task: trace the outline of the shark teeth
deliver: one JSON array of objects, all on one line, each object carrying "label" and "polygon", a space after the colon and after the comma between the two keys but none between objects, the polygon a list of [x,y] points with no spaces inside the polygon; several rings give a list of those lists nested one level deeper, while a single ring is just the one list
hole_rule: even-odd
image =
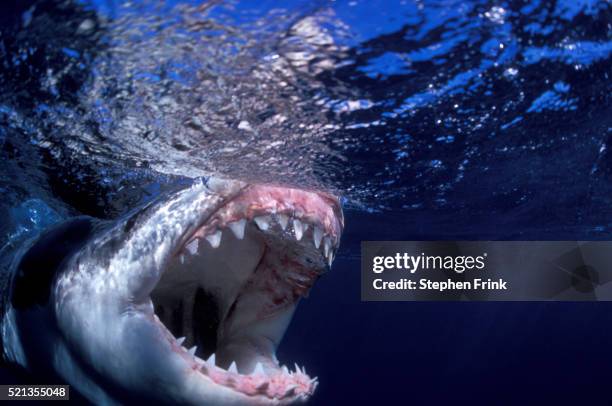
[{"label": "shark teeth", "polygon": [[286,229],[288,224],[289,218],[287,215],[282,214],[278,214],[277,217],[279,223],[283,231],[284,230]]},{"label": "shark teeth", "polygon": [[313,233],[313,238],[314,244],[317,249],[320,247],[321,241],[323,237],[323,229],[315,225]]},{"label": "shark teeth", "polygon": [[187,337],[181,337],[176,340],[179,345],[182,345],[186,338]]},{"label": "shark teeth", "polygon": [[264,375],[265,373],[265,372],[261,363],[259,362],[258,361],[253,372],[252,371],[252,375]]},{"label": "shark teeth", "polygon": [[271,220],[270,216],[260,216],[252,218],[257,225],[260,230],[265,231],[269,229]]},{"label": "shark teeth", "polygon": [[[226,370],[222,367],[217,367],[216,363],[216,354],[212,353],[207,360],[203,360],[195,357],[200,364],[206,364],[210,367],[216,367],[221,371],[224,371],[228,373],[243,375],[239,372],[236,361],[232,361]],[[278,372],[275,371],[271,372],[266,372],[262,363],[261,362],[257,362],[252,372],[244,375],[267,377],[269,378],[275,376]],[[295,363],[294,365],[295,371],[291,371],[286,365],[279,366],[280,373],[287,376],[292,376],[296,374],[301,374],[306,375],[306,369]],[[194,356],[198,346],[192,346],[187,352],[193,356]],[[182,337],[176,340],[182,343],[186,338]],[[316,377],[308,380],[312,381],[317,379]]]},{"label": "shark teeth", "polygon": [[330,238],[326,236],[326,237],[323,238],[324,250],[324,254],[326,258],[328,257],[331,249],[331,243]]},{"label": "shark teeth", "polygon": [[294,218],[293,223],[296,240],[301,240],[304,231],[303,224],[300,220]]},{"label": "shark teeth", "polygon": [[297,386],[299,385],[293,384],[286,387],[284,396],[286,397],[288,396],[292,396],[295,394],[295,390],[299,387]]},{"label": "shark teeth", "polygon": [[238,239],[243,239],[245,234],[246,222],[245,218],[237,221],[229,223],[228,226],[234,234]]},{"label": "shark teeth", "polygon": [[194,239],[186,245],[187,250],[188,250],[191,255],[195,255],[197,253],[198,249],[198,238]]},{"label": "shark teeth", "polygon": [[222,235],[222,233],[219,229],[218,231],[205,237],[212,247],[213,248],[218,248],[220,244]]},{"label": "shark teeth", "polygon": [[[195,354],[197,346],[186,351],[193,357],[195,365],[200,372],[208,377],[217,383],[234,388],[237,383],[243,382],[250,382],[255,390],[261,395],[266,395],[273,400],[289,399],[293,397],[297,398],[293,400],[306,399],[308,394],[315,390],[318,383],[318,378],[308,376],[305,368],[301,367],[297,364],[294,365],[295,371],[290,371],[286,365],[279,365],[277,369],[266,371],[262,363],[257,361],[252,372],[245,375],[239,371],[236,361],[232,361],[228,367],[224,368],[216,365],[215,353],[212,353],[207,360],[199,359]],[[184,336],[176,340],[182,343],[184,340]]]},{"label": "shark teeth", "polygon": [[[251,217],[247,217],[225,223],[220,218],[212,230],[208,231],[208,235],[203,236],[204,232],[198,234],[184,246],[183,250],[179,255],[178,259],[182,265],[189,261],[191,256],[197,255],[202,248],[200,238],[205,238],[213,248],[218,248],[221,244],[223,227],[227,227],[237,239],[241,240],[245,238],[247,226],[251,220],[257,229],[263,232],[267,232],[274,229],[278,232],[283,231],[293,234],[296,241],[304,241],[306,236],[321,254],[323,263],[331,267],[337,242],[331,231],[319,221],[292,209],[291,213],[279,213],[274,210]],[[289,223],[293,227],[288,231]],[[310,231],[312,236],[306,233]]]}]

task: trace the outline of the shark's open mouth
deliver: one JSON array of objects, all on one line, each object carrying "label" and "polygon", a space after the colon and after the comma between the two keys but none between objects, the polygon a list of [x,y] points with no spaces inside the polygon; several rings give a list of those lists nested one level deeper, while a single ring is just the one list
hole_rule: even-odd
[{"label": "shark's open mouth", "polygon": [[279,187],[250,185],[218,209],[200,225],[191,228],[175,249],[166,269],[151,294],[154,310],[153,317],[174,352],[183,359],[187,370],[228,389],[259,400],[285,403],[308,398],[316,388],[317,380],[309,377],[304,369],[296,366],[290,369],[279,364],[275,352],[289,323],[298,300],[307,294],[318,277],[331,265],[341,234],[343,219],[337,200],[329,195]]}]

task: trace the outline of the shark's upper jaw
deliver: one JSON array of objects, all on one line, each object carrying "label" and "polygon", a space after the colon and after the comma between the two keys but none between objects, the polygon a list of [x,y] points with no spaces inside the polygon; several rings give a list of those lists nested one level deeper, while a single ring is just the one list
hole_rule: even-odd
[{"label": "shark's upper jaw", "polygon": [[160,335],[179,362],[183,363],[188,379],[201,379],[235,393],[241,399],[260,404],[284,404],[308,398],[315,390],[317,382],[296,365],[293,371],[279,365],[275,351],[289,323],[299,298],[306,295],[320,274],[331,265],[343,226],[342,214],[336,199],[328,195],[295,189],[263,185],[250,185],[220,207],[183,237],[173,250],[160,279],[151,294],[154,311],[145,306],[143,311],[158,327]]}]

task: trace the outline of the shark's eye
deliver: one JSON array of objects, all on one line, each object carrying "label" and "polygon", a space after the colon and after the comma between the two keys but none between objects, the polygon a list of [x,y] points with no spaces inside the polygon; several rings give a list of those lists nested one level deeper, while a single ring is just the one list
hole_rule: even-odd
[{"label": "shark's eye", "polygon": [[208,188],[209,187],[208,183],[211,178],[210,176],[203,176],[198,179]]},{"label": "shark's eye", "polygon": [[200,178],[202,182],[206,187],[208,189],[212,192],[215,193],[220,193],[223,191],[225,183],[221,179],[210,176],[206,176]]}]

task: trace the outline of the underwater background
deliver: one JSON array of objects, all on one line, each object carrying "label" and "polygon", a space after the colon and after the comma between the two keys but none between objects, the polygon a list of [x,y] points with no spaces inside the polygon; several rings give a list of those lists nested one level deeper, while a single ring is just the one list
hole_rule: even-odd
[{"label": "underwater background", "polygon": [[[322,382],[310,404],[610,404],[608,385],[612,370],[612,306],[606,303],[366,303],[360,301],[360,241],[367,240],[473,239],[566,240],[610,239],[612,228],[612,4],[608,1],[571,0],[514,2],[472,1],[231,1],[226,2],[12,1],[2,2],[0,20],[0,262],[6,263],[19,245],[48,226],[78,213],[110,219],[210,172],[240,179],[320,188],[342,195],[347,226],[335,264],[299,308],[280,348],[279,359],[295,359]],[[29,381],[20,372],[4,369],[0,375],[3,383]]]}]

